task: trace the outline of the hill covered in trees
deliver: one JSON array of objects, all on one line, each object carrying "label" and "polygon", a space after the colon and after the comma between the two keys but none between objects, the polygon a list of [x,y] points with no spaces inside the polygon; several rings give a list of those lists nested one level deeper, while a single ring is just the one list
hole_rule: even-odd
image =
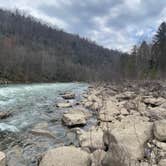
[{"label": "hill covered in trees", "polygon": [[26,16],[17,11],[13,12],[8,11],[1,9],[0,12],[0,77],[6,78],[10,80],[17,81],[42,81],[74,81],[97,80],[104,80],[110,78],[110,73],[114,74],[112,69],[116,66],[114,61],[119,57],[122,53],[104,48],[84,38],[81,38],[77,35],[73,35],[54,28],[37,20],[30,16]]},{"label": "hill covered in trees", "polygon": [[84,38],[82,38],[77,35],[70,34],[58,29],[54,28],[47,24],[43,23],[36,19],[30,16],[26,16],[26,15],[17,11],[13,12],[1,9],[0,10],[0,78],[8,79],[17,82],[42,82],[65,81],[107,81],[119,79],[140,79],[165,77],[166,67],[166,23],[164,22],[161,24],[155,36],[153,41],[149,44],[144,40],[140,46],[134,46],[131,54],[124,53],[114,50],[107,49],[97,45],[96,43]]}]

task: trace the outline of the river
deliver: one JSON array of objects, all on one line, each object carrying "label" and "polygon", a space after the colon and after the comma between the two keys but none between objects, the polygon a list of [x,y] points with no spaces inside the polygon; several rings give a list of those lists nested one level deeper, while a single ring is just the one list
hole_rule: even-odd
[{"label": "river", "polygon": [[[76,99],[69,102],[78,102],[82,99],[81,94],[87,90],[88,86],[87,84],[75,83],[57,83],[53,84],[43,84],[11,85],[0,85],[0,111],[6,111],[11,112],[12,116],[0,121],[0,149],[6,152],[8,159],[8,166],[37,166],[38,159],[40,155],[50,148],[56,147],[61,145],[76,144],[75,135],[66,127],[61,123],[61,118],[63,114],[66,109],[62,109],[56,108],[56,103],[65,100],[61,98],[60,93],[67,91],[73,91],[76,95]],[[35,126],[45,128],[55,136],[55,139],[39,135],[35,135],[30,132]],[[88,122],[88,124],[83,128],[85,129],[93,123],[93,119]]]}]

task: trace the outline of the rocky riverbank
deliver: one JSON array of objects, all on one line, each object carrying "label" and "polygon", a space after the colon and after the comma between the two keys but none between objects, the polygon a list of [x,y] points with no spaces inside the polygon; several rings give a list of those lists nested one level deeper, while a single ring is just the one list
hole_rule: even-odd
[{"label": "rocky riverbank", "polygon": [[[43,153],[50,149],[66,145],[78,144],[75,138],[75,132],[65,125],[65,124],[62,120],[64,114],[71,110],[82,110],[81,105],[77,105],[79,104],[82,98],[82,93],[87,90],[87,84],[71,83],[58,83],[54,84],[23,84],[2,85],[0,89],[0,151],[6,154],[1,157],[6,156],[6,164],[9,166],[37,166],[40,159]],[[89,128],[95,123],[95,118],[91,117],[86,120],[86,125],[81,126],[82,130],[87,130]],[[66,96],[68,99],[64,99],[65,97],[61,95],[68,91],[74,94],[74,99],[69,99],[73,96]],[[64,107],[63,103],[68,103],[68,107]],[[84,110],[85,112],[89,112],[88,110]]]},{"label": "rocky riverbank", "polygon": [[[163,82],[127,82],[122,84],[94,84],[82,95],[83,99],[80,101],[75,101],[75,94],[72,92],[68,92],[60,94],[64,100],[55,104],[59,111],[65,109],[61,118],[61,121],[64,126],[67,126],[68,130],[73,132],[75,136],[70,135],[73,139],[70,144],[56,147],[58,148],[49,147],[50,149],[38,157],[38,166],[119,166],[166,166],[166,84]],[[54,135],[47,132],[40,126],[40,130],[37,128],[32,132],[36,134],[46,135],[52,139],[54,139]],[[92,117],[95,118],[97,122],[93,124],[91,128],[86,127]]]},{"label": "rocky riverbank", "polygon": [[[80,128],[74,128],[79,143],[78,147],[70,146],[57,148],[47,152],[43,157],[40,163],[40,166],[50,166],[54,165],[59,166],[66,165],[79,166],[77,165],[93,166],[97,166],[101,165],[106,166],[137,166],[135,165],[146,166],[150,165],[155,166],[165,166],[166,164],[166,110],[166,87],[164,83],[155,82],[135,83],[127,83],[122,85],[110,84],[94,85],[90,87],[88,93],[84,94],[84,98],[80,104],[89,109],[92,110],[97,119],[97,125],[86,131],[84,131]],[[70,111],[63,116],[63,120],[67,126],[81,125],[85,125],[87,116],[86,114],[79,110],[73,110],[75,111]],[[77,157],[73,157],[73,155],[77,153]],[[72,164],[68,164],[70,160]]]}]

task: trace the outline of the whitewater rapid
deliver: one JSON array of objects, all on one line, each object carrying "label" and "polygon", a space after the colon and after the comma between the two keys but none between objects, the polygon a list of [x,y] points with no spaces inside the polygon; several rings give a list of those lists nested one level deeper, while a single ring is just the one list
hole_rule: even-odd
[{"label": "whitewater rapid", "polygon": [[15,85],[10,85],[0,86],[0,111],[7,111],[12,113],[12,116],[3,121],[1,121],[0,126],[0,130],[3,131],[5,130],[17,132],[21,130],[25,130],[27,127],[32,125],[43,120],[49,120],[49,116],[48,118],[46,114],[48,112],[52,112],[56,113],[54,118],[58,117],[60,112],[56,111],[55,104],[56,101],[61,100],[59,96],[60,93],[67,91],[71,91],[75,92],[78,97],[80,93],[81,93],[87,88],[87,84],[73,83],[57,83],[55,84],[37,84],[19,85],[21,84]]}]

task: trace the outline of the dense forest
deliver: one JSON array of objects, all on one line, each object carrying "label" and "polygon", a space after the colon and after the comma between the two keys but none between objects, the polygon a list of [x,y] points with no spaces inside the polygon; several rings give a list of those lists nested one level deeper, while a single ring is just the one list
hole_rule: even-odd
[{"label": "dense forest", "polygon": [[1,9],[0,12],[0,76],[8,79],[14,81],[59,81],[73,81],[98,80],[96,79],[104,80],[110,78],[111,71],[114,67],[113,59],[114,59],[122,54],[117,51],[106,49],[85,38],[81,38],[77,35],[73,35],[54,28],[37,20],[30,16],[26,16],[16,10],[15,12],[5,11]]},{"label": "dense forest", "polygon": [[166,61],[166,23],[164,22],[161,24],[153,40],[150,44],[145,41],[144,40],[140,46],[134,46],[131,54],[119,52],[121,51],[107,49],[100,46],[86,38],[82,38],[77,35],[70,34],[53,27],[34,18],[26,15],[16,10],[15,12],[0,9],[0,77],[17,82],[40,82],[63,81],[107,81],[119,79],[135,79],[139,78],[143,79],[150,78],[157,78],[165,75],[166,67],[165,63]]}]

